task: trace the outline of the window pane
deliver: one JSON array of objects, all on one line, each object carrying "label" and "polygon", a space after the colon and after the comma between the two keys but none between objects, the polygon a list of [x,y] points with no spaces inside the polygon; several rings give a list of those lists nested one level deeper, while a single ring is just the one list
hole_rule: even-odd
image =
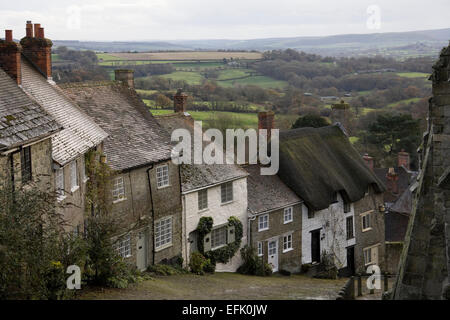
[{"label": "window pane", "polygon": [[198,193],[198,209],[200,210],[205,209],[208,207],[207,190],[208,189],[203,189],[205,190],[200,190]]},{"label": "window pane", "polygon": [[229,202],[233,200],[233,186],[232,182],[227,182],[229,183],[222,184],[221,187],[221,201],[222,203]]},{"label": "window pane", "polygon": [[25,183],[31,180],[32,176],[31,165],[31,147],[26,147],[21,150],[21,166],[22,182]]},{"label": "window pane", "polygon": [[226,226],[215,229],[213,229],[211,233],[211,245],[212,249],[226,244],[227,242],[227,228]]},{"label": "window pane", "polygon": [[157,167],[157,173],[156,171],[157,177],[157,187],[159,188],[170,185],[169,184],[169,178],[168,169],[168,165],[164,165],[164,166]]},{"label": "window pane", "polygon": [[171,217],[158,221],[155,225],[155,244],[156,248],[158,248],[164,245],[173,243],[172,242],[172,219]]},{"label": "window pane", "polygon": [[123,199],[125,196],[124,184],[123,177],[118,177],[114,179],[113,184],[113,191],[112,189],[113,201],[115,201],[121,199]]}]

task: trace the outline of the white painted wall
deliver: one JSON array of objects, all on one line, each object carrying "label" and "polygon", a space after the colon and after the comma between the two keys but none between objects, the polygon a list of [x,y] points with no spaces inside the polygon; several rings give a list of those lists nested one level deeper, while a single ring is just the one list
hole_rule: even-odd
[{"label": "white painted wall", "polygon": [[[221,225],[227,223],[229,217],[234,216],[240,220],[243,226],[243,237],[241,241],[241,248],[247,243],[247,178],[243,178],[233,181],[233,202],[221,205],[221,189],[220,185],[215,186],[208,188],[208,208],[201,211],[198,210],[198,192],[191,192],[183,196],[183,209],[185,228],[186,231],[183,240],[183,248],[184,260],[188,265],[189,261],[190,244],[188,240],[189,234],[196,229],[199,221],[201,217],[212,217],[214,222],[214,226]],[[229,263],[225,264],[218,263],[216,267],[216,271],[221,272],[235,272],[242,262],[239,249],[235,256],[231,259]]]},{"label": "white painted wall", "polygon": [[[311,231],[321,228],[321,243],[320,241],[321,252],[334,253],[335,259],[335,263],[338,268],[343,268],[347,266],[346,252],[345,248],[355,244],[355,237],[349,240],[346,239],[346,218],[350,216],[354,216],[354,207],[351,203],[351,209],[349,213],[344,213],[344,204],[341,196],[338,193],[338,202],[330,205],[329,207],[320,211],[316,211],[313,218],[308,218],[308,211],[305,205],[302,203],[302,264],[310,263],[312,262],[311,251]],[[354,235],[356,234],[355,227],[355,218],[353,218],[353,225]]]}]

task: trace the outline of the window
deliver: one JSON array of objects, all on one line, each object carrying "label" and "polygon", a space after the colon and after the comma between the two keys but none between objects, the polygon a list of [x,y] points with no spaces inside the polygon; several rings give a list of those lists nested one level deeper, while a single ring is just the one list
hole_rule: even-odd
[{"label": "window", "polygon": [[211,248],[214,249],[218,248],[227,244],[227,238],[228,230],[227,225],[223,227],[217,228],[212,230],[211,235]]},{"label": "window", "polygon": [[157,180],[157,188],[162,188],[168,186],[169,186],[169,178],[168,165],[164,165],[156,168]]},{"label": "window", "polygon": [[306,206],[305,206],[307,213],[308,219],[310,219],[314,218],[314,211],[309,208]]},{"label": "window", "polygon": [[285,252],[289,251],[293,249],[292,244],[292,234],[287,235],[283,236],[283,252]]},{"label": "window", "polygon": [[170,246],[172,243],[172,217],[168,217],[160,220],[155,223],[155,245],[156,249]]},{"label": "window", "polygon": [[362,219],[362,229],[363,233],[365,231],[371,230],[371,212],[369,212],[361,215]]},{"label": "window", "polygon": [[364,261],[365,265],[376,264],[378,264],[378,245],[374,246],[366,248],[363,249],[364,255]]},{"label": "window", "polygon": [[258,242],[257,245],[257,252],[258,256],[263,256],[263,242]]},{"label": "window", "polygon": [[353,218],[353,217],[354,216],[351,216],[346,218],[346,232],[347,240],[354,238]]},{"label": "window", "polygon": [[62,168],[55,170],[55,185],[56,193],[58,197],[58,199],[62,199],[60,198],[64,197],[64,169]]},{"label": "window", "polygon": [[86,160],[85,158],[82,164],[82,180],[84,184],[89,178],[87,173]]},{"label": "window", "polygon": [[118,177],[117,177],[113,180],[113,184],[112,191],[113,201],[117,201],[125,199],[125,192],[124,185],[124,181],[122,176]]},{"label": "window", "polygon": [[287,208],[285,208],[284,211],[284,222],[285,224],[293,221],[293,208],[291,207]]},{"label": "window", "polygon": [[119,240],[118,240],[114,243],[114,247],[115,249],[122,258],[126,258],[131,256],[131,236],[129,235]]},{"label": "window", "polygon": [[21,165],[22,183],[25,183],[31,181],[32,177],[31,158],[31,147],[26,147],[21,150],[20,156],[21,154]]},{"label": "window", "polygon": [[76,161],[72,161],[70,165],[71,186],[71,190],[72,192],[76,190],[77,189],[79,184],[78,183],[77,165],[77,163]]},{"label": "window", "polygon": [[227,182],[229,183],[222,184],[221,187],[221,202],[224,203],[230,202],[233,201],[233,186],[232,182]]},{"label": "window", "polygon": [[203,190],[198,191],[198,210],[202,210],[208,208],[208,202],[207,189],[203,189]]},{"label": "window", "polygon": [[258,217],[258,231],[261,231],[269,229],[269,216],[267,213],[266,215],[262,215]]}]

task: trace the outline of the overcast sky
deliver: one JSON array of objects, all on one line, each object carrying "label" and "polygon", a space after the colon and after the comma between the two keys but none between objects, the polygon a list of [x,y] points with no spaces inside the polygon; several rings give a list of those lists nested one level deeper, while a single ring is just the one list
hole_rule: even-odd
[{"label": "overcast sky", "polygon": [[15,38],[24,37],[26,19],[45,26],[45,36],[56,40],[129,40],[218,39],[246,39],[276,37],[309,36],[317,36],[352,33],[364,33],[420,30],[444,28],[450,28],[450,0],[444,0],[304,0],[148,0],[144,1],[132,0],[104,0],[88,1],[60,0],[14,1],[0,0],[0,23],[2,29],[13,29]]}]

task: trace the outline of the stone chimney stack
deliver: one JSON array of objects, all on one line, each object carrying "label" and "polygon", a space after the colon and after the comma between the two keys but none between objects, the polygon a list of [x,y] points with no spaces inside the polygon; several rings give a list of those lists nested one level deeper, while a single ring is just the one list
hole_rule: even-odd
[{"label": "stone chimney stack", "polygon": [[21,83],[21,46],[13,41],[13,35],[12,30],[5,30],[5,40],[0,40],[0,66],[9,76],[15,80],[18,85],[22,84]]},{"label": "stone chimney stack", "polygon": [[386,183],[387,191],[388,191],[394,194],[398,194],[399,193],[398,182],[399,177],[394,168],[392,167],[390,167],[386,176],[387,180]]},{"label": "stone chimney stack", "polygon": [[398,166],[400,167],[402,166],[408,170],[410,170],[410,157],[409,153],[405,152],[404,148],[403,150],[402,148],[401,152],[398,153]]},{"label": "stone chimney stack", "polygon": [[367,167],[372,171],[374,170],[374,161],[373,157],[370,156],[366,153],[363,157],[363,159]]},{"label": "stone chimney stack", "polygon": [[187,108],[187,101],[188,95],[182,92],[182,89],[178,89],[177,93],[174,96],[174,112],[178,113],[179,112],[186,112]]},{"label": "stone chimney stack", "polygon": [[23,53],[31,62],[47,79],[52,80],[52,68],[51,53],[52,41],[44,37],[44,28],[41,28],[41,24],[34,24],[34,38],[33,35],[33,29],[31,21],[27,21],[26,28],[26,36],[21,39],[20,43],[23,49]]},{"label": "stone chimney stack", "polygon": [[128,87],[133,88],[134,88],[134,70],[128,69],[116,69],[115,72],[115,79],[116,81],[120,81],[125,84],[128,85]]},{"label": "stone chimney stack", "polygon": [[258,112],[258,130],[262,129],[266,129],[267,131],[267,138],[269,142],[271,134],[271,129],[274,129],[275,127],[274,123],[275,115],[273,111],[260,111],[262,112]]}]

